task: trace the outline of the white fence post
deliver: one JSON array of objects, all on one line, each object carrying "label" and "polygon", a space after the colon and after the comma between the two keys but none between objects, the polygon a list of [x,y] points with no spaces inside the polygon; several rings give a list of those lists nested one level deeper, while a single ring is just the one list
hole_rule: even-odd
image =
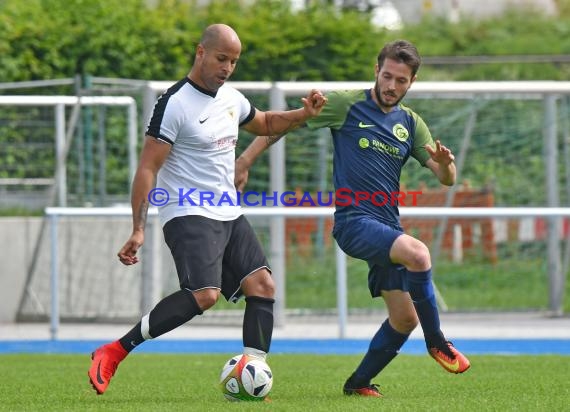
[{"label": "white fence post", "polygon": [[58,256],[59,252],[58,243],[58,214],[49,215],[50,224],[50,231],[51,245],[50,249],[51,255],[51,275],[50,279],[51,299],[50,322],[50,336],[52,340],[57,340],[59,328],[59,261]]},{"label": "white fence post", "polygon": [[339,325],[339,338],[344,339],[346,336],[346,330],[348,310],[348,302],[347,295],[348,297],[347,282],[347,259],[345,254],[335,241],[336,261],[337,296],[338,327]]}]

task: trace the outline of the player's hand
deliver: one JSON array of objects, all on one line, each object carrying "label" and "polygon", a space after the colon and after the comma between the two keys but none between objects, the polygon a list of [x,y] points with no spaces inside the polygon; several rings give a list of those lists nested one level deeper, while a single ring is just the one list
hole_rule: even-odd
[{"label": "player's hand", "polygon": [[249,168],[241,158],[237,158],[235,164],[235,169],[234,184],[238,192],[242,192],[246,185],[248,180],[249,172]]},{"label": "player's hand", "polygon": [[144,234],[141,230],[133,233],[118,253],[119,260],[125,265],[132,265],[138,263],[139,260],[137,256],[136,257],[137,252],[144,242]]},{"label": "player's hand", "polygon": [[435,149],[428,145],[425,146],[426,151],[428,152],[433,160],[439,164],[446,166],[450,164],[454,161],[455,157],[449,148],[441,144],[440,140],[435,140]]},{"label": "player's hand", "polygon": [[324,106],[328,100],[319,90],[312,89],[307,96],[301,99],[303,103],[305,110],[310,117],[316,117],[321,111]]}]

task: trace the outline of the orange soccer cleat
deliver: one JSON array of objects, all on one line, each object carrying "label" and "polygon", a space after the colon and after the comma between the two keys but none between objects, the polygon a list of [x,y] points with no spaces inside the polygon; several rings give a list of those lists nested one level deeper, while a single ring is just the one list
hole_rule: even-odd
[{"label": "orange soccer cleat", "polygon": [[435,359],[444,369],[451,373],[456,373],[454,374],[462,373],[469,369],[470,363],[468,359],[456,349],[450,341],[443,341],[440,345],[429,347],[428,351],[431,357]]}]

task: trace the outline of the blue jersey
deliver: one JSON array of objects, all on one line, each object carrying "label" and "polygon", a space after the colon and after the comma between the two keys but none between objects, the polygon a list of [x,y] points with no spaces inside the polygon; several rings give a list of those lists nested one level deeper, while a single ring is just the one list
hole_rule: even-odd
[{"label": "blue jersey", "polygon": [[320,115],[308,121],[308,126],[314,129],[325,127],[331,128],[334,149],[333,166],[333,179],[336,196],[336,217],[358,214],[369,215],[393,227],[399,227],[398,199],[403,200],[400,191],[400,178],[402,168],[411,155],[423,166],[430,157],[424,146],[427,144],[434,145],[430,132],[424,121],[410,109],[400,104],[387,113],[383,112],[371,97],[371,90],[332,91],[328,96],[328,102],[324,107]]}]

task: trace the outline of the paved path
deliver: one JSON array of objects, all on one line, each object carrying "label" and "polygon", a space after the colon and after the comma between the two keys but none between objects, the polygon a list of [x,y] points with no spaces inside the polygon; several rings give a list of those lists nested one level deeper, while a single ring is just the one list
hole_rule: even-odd
[{"label": "paved path", "polygon": [[[445,313],[441,315],[442,328],[449,339],[570,339],[570,316],[560,317],[551,317],[543,313],[526,313]],[[341,337],[341,328],[337,318],[333,316],[305,316],[287,315],[284,325],[276,327],[273,339],[335,339]],[[160,338],[165,339],[241,339],[241,317],[234,317],[235,326],[228,326],[229,321],[219,324],[205,317],[200,317]],[[58,333],[58,340],[110,340],[121,336],[133,325],[129,324],[61,323]],[[21,340],[45,340],[51,337],[48,323],[20,323],[18,324],[0,324],[0,341]],[[344,329],[344,339],[370,339],[384,319],[386,314],[378,314],[373,317],[369,315],[351,316]],[[422,339],[421,329],[417,328],[410,338]]]}]

